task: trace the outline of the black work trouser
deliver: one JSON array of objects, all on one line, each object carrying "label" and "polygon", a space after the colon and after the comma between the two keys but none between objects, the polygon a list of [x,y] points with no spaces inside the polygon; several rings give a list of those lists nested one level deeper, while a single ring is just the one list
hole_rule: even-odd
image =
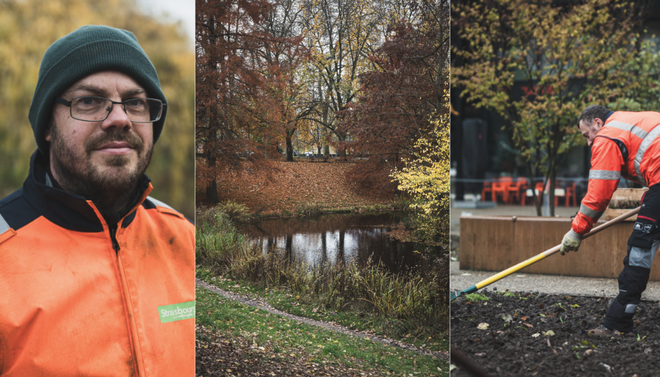
[{"label": "black work trouser", "polygon": [[660,217],[660,184],[655,184],[642,196],[641,208],[628,241],[627,254],[623,261],[624,267],[618,278],[619,286],[619,293],[611,305],[606,315],[604,325],[609,328],[618,330],[622,332],[631,332],[633,328],[633,317],[640,302],[642,293],[646,288],[650,273],[651,266],[660,241],[660,229],[657,221]]}]

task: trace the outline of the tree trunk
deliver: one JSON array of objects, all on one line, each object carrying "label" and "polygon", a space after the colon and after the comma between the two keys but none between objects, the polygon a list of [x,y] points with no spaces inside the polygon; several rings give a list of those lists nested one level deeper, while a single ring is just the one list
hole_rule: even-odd
[{"label": "tree trunk", "polygon": [[549,200],[550,216],[553,217],[555,216],[555,198],[556,176],[556,170],[552,169],[550,173],[549,182],[550,180]]},{"label": "tree trunk", "polygon": [[213,179],[207,184],[206,191],[206,199],[207,201],[215,204],[219,203],[219,198],[217,190],[217,184],[215,179]]},{"label": "tree trunk", "polygon": [[535,190],[534,171],[529,161],[527,161],[525,165],[526,165],[527,174],[530,185],[530,188],[532,192],[532,198],[537,212],[537,216],[542,216],[542,209],[543,191],[540,192],[538,197]]},{"label": "tree trunk", "polygon": [[[213,175],[212,179],[207,183],[206,190],[206,200],[211,203],[215,204],[219,203],[219,199],[217,187],[217,180],[215,166],[216,168],[216,161],[215,157],[207,156],[207,161],[209,168]],[[214,142],[210,148],[216,148],[215,143]],[[210,152],[209,155],[213,155],[213,152]]]},{"label": "tree trunk", "polygon": [[287,133],[286,140],[286,161],[288,162],[292,162],[293,160],[293,154],[292,137],[288,135],[288,131]]},{"label": "tree trunk", "polygon": [[339,241],[336,264],[337,263],[344,263],[345,255],[345,231],[341,230],[339,232]]},{"label": "tree trunk", "polygon": [[292,265],[293,261],[292,250],[292,243],[293,235],[286,234],[286,238],[285,249],[286,265],[288,266]]}]

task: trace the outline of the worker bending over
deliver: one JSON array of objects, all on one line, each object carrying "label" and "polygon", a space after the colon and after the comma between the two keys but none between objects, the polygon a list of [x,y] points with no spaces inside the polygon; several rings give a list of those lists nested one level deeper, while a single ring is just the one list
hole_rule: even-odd
[{"label": "worker bending over", "polygon": [[654,256],[660,242],[660,233],[658,229],[657,220],[660,214],[660,138],[656,137],[660,134],[660,112],[635,112],[611,111],[600,105],[591,105],[584,110],[578,120],[578,127],[592,150],[591,169],[589,173],[588,191],[581,203],[580,209],[572,224],[572,228],[563,238],[560,251],[563,256],[566,251],[577,251],[583,235],[590,231],[594,224],[605,211],[622,175],[629,180],[638,182],[649,189],[642,198],[641,208],[628,241],[627,254],[623,261],[624,267],[618,279],[620,292],[609,308],[603,325],[588,332],[593,335],[610,335],[633,331],[633,318],[648,280]]}]

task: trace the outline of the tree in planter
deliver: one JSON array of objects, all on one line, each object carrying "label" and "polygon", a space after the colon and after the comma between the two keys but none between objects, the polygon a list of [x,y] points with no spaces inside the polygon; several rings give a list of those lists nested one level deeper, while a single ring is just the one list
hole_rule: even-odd
[{"label": "tree in planter", "polygon": [[[640,36],[632,31],[637,22],[635,5],[625,0],[589,0],[557,6],[550,0],[490,0],[481,2],[464,1],[453,5],[455,27],[467,47],[454,53],[462,59],[462,65],[452,67],[453,83],[467,100],[479,108],[486,108],[500,114],[512,128],[513,141],[525,163],[528,177],[532,183],[536,175],[544,175],[544,187],[549,186],[550,215],[554,217],[554,195],[556,172],[562,156],[571,146],[584,142],[576,125],[576,118],[585,107],[591,104],[607,104],[626,95],[621,84],[627,82],[629,73],[624,69],[636,50],[635,45]],[[540,193],[533,198],[540,217],[544,192]],[[515,94],[515,81],[522,83],[522,94]]]},{"label": "tree in planter", "polygon": [[660,52],[656,43],[652,39],[641,41],[639,51],[628,60],[624,69],[628,74],[629,79],[618,86],[622,88],[624,95],[615,99],[613,102],[608,105],[609,108],[624,111],[658,111],[658,98],[660,98]]}]

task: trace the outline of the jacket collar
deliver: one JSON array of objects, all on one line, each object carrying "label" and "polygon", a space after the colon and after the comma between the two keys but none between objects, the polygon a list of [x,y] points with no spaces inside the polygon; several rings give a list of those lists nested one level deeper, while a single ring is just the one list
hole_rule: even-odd
[{"label": "jacket collar", "polygon": [[70,230],[86,232],[98,232],[103,231],[103,222],[112,223],[123,218],[122,227],[128,226],[135,216],[136,209],[144,200],[151,189],[150,179],[146,175],[142,176],[134,193],[128,210],[123,213],[113,214],[103,214],[105,220],[97,215],[92,202],[81,196],[72,194],[58,187],[57,183],[52,181],[49,175],[48,160],[38,149],[31,157],[29,174],[23,186],[24,195],[28,202],[43,216],[57,225]]}]

